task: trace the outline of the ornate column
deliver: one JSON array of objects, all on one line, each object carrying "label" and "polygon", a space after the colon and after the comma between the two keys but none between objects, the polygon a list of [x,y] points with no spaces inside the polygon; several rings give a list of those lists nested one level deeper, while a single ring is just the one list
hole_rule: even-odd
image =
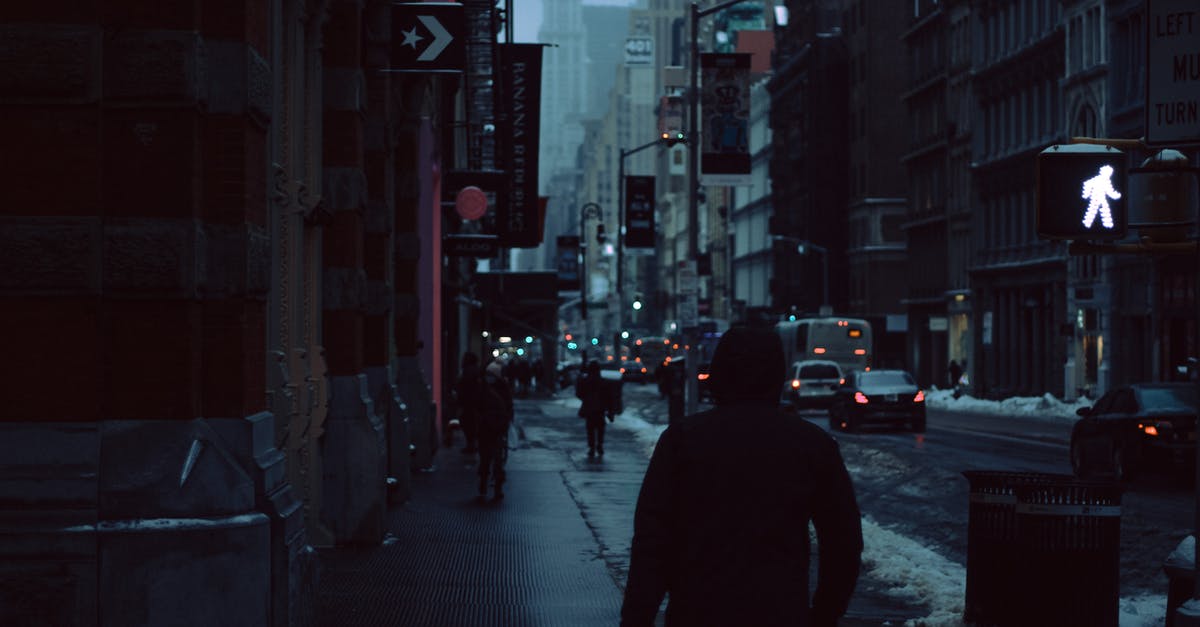
[{"label": "ornate column", "polygon": [[330,380],[328,416],[325,425],[323,519],[337,543],[368,543],[382,541],[386,508],[386,454],[384,429],[368,387],[364,338],[369,281],[364,262],[368,187],[364,152],[365,114],[368,106],[362,63],[362,7],[358,2],[344,1],[331,4],[329,22],[325,29],[323,139],[323,199],[331,214],[323,239],[323,295],[322,330]]}]

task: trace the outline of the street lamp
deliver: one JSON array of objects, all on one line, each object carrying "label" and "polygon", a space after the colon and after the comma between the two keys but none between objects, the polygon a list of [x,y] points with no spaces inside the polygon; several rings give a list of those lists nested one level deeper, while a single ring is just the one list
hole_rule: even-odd
[{"label": "street lamp", "polygon": [[[699,150],[702,143],[699,120],[699,22],[700,18],[741,3],[746,0],[729,0],[702,10],[694,0],[690,6],[690,26],[689,83],[688,87],[689,109],[688,123],[690,128],[686,136],[689,147],[688,172],[689,197],[688,214],[688,258],[695,260],[698,256],[698,210],[700,186],[699,181]],[[698,387],[697,378],[698,366],[696,357],[685,360],[686,374],[686,414],[696,413]],[[699,330],[692,330],[688,344],[696,346],[698,338],[694,335]]]},{"label": "street lamp", "polygon": [[806,255],[811,251],[820,254],[821,258],[823,280],[822,281],[822,310],[826,309],[829,305],[829,285],[828,262],[828,249],[824,247],[814,244],[807,240],[779,235],[773,235],[772,238],[777,241],[786,241],[796,243],[798,255]]},{"label": "street lamp", "polygon": [[[581,318],[584,324],[583,332],[587,334],[587,303],[588,299],[587,288],[588,273],[587,268],[587,250],[588,246],[585,227],[587,218],[603,218],[603,208],[596,202],[588,202],[581,206],[580,223],[580,268],[579,272],[580,280],[580,306]],[[582,359],[586,362],[586,349],[583,350]]]}]

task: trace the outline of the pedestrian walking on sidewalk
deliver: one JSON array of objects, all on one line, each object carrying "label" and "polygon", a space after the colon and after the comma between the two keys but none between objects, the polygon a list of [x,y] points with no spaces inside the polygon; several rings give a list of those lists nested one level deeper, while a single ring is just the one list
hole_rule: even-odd
[{"label": "pedestrian walking on sidewalk", "polygon": [[[772,330],[735,327],[723,334],[711,363],[709,380],[716,407],[684,418],[664,430],[652,455],[637,502],[630,565],[622,610],[622,627],[653,626],[660,603],[667,594],[666,625],[786,625],[806,627],[834,627],[847,609],[859,575],[862,540],[860,516],[852,484],[834,438],[805,419],[785,414],[777,407],[786,369],[781,341]],[[815,592],[809,601],[810,520],[816,531],[819,559]]]},{"label": "pedestrian walking on sidewalk", "polygon": [[504,497],[503,488],[506,478],[505,467],[508,449],[508,431],[513,419],[513,404],[510,385],[502,375],[502,365],[497,361],[493,361],[486,369],[483,381],[478,427],[479,475],[479,497],[486,498],[489,479],[494,486],[494,500],[500,500]]},{"label": "pedestrian walking on sidewalk", "polygon": [[584,375],[576,382],[576,396],[582,401],[578,415],[585,420],[589,458],[604,455],[605,420],[612,422],[615,416],[611,392],[601,376],[598,362],[590,361]]},{"label": "pedestrian walking on sidewalk", "polygon": [[[462,357],[460,375],[455,387],[455,391],[459,408],[459,426],[464,435],[465,447],[461,452],[469,454],[477,451],[477,434],[480,406],[483,394],[483,371],[480,366],[477,354],[470,352],[465,352]],[[453,434],[448,428],[445,435],[446,441],[446,446],[453,446]]]}]

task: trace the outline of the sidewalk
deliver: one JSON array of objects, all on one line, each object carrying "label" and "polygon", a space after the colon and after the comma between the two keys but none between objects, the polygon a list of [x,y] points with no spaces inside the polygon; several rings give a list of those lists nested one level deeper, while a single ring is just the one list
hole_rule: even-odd
[{"label": "sidewalk", "polygon": [[456,448],[439,450],[436,470],[413,475],[413,499],[389,513],[388,526],[390,533],[383,546],[327,549],[319,551],[321,567],[318,625],[324,626],[580,626],[609,626],[618,624],[622,594],[596,553],[595,541],[561,479],[562,457],[544,449],[524,448],[510,455],[505,499],[497,503],[476,501],[477,475]]},{"label": "sidewalk", "polygon": [[[559,445],[538,439],[566,428],[561,438],[580,438],[572,412],[554,400],[518,402],[518,423],[531,430],[510,455],[504,501],[477,503],[474,457],[460,454],[458,446],[439,450],[434,471],[413,474],[412,500],[388,513],[388,537],[381,546],[320,549],[318,626],[548,626],[581,627],[618,625],[622,591],[616,580],[626,567],[632,508],[646,456],[631,432],[611,428],[604,462],[580,459],[580,450],[559,450]],[[878,627],[901,624],[914,614],[910,608],[899,608],[868,579],[863,579],[841,627]]]}]

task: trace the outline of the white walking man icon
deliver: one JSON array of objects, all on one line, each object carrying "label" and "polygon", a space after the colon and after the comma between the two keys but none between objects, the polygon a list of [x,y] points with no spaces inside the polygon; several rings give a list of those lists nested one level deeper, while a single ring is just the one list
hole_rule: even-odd
[{"label": "white walking man icon", "polygon": [[1109,197],[1114,200],[1121,198],[1121,194],[1113,188],[1111,178],[1113,171],[1113,166],[1105,165],[1100,168],[1098,175],[1086,180],[1083,184],[1081,197],[1090,201],[1082,221],[1084,228],[1090,228],[1099,212],[1103,226],[1110,229],[1114,227],[1111,209],[1108,202]]}]

